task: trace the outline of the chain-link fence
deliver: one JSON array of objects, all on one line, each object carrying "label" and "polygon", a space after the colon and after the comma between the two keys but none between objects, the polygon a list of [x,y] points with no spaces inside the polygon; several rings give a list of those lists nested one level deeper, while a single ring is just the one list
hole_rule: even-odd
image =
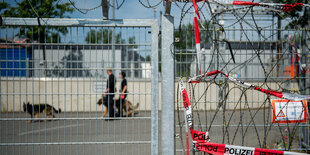
[{"label": "chain-link fence", "polygon": [[[3,18],[0,30],[1,70],[1,105],[0,122],[1,126],[0,145],[1,154],[150,154],[150,150],[156,154],[158,150],[158,93],[158,28],[156,20],[117,20],[113,21],[74,19],[57,19]],[[114,98],[112,100],[106,99],[110,97]],[[111,78],[113,73],[115,78]]]}]

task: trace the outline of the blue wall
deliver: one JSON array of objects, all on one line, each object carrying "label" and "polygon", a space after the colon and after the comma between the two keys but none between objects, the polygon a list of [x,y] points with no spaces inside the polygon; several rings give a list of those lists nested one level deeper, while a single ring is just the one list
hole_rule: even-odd
[{"label": "blue wall", "polygon": [[25,48],[13,48],[15,49],[9,48],[5,49],[0,49],[1,70],[1,76],[20,77],[26,76],[26,71],[27,63],[26,61],[28,57],[29,59],[29,55],[27,52]]}]

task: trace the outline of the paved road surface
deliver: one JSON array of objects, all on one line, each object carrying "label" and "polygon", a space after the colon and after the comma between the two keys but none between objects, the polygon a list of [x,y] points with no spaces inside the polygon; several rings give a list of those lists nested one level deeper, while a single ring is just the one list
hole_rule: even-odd
[{"label": "paved road surface", "polygon": [[[136,155],[143,154],[150,154],[151,147],[150,143],[151,137],[151,131],[150,112],[140,112],[133,117],[125,118],[121,120],[107,121],[101,118],[102,113],[98,112],[90,113],[86,112],[78,113],[65,113],[57,114],[57,118],[67,118],[54,121],[45,121],[30,123],[26,120],[0,121],[1,140],[1,144],[9,144],[13,146],[0,146],[1,154],[33,154],[37,155],[42,154],[52,154],[50,155],[65,154],[122,154]],[[249,111],[235,111],[235,114],[228,110],[225,114],[221,111],[216,114],[214,111],[210,112],[203,111],[199,112],[194,112],[194,119],[195,129],[204,130],[209,129],[211,123],[214,115],[215,118],[210,129],[211,142],[224,143],[238,145],[242,145],[254,147],[259,147],[267,136],[266,141],[270,148],[272,145],[281,139],[280,128],[282,132],[287,127],[279,127],[274,125],[269,128],[271,119],[268,115],[266,111],[261,110],[258,112],[252,111],[252,117]],[[177,150],[177,154],[182,154],[182,143],[185,147],[185,129],[180,130],[178,116],[176,111],[176,133],[175,146]],[[25,118],[30,118],[26,113],[1,113],[0,117],[12,119]],[[298,149],[298,133],[299,129],[297,128],[293,147]],[[184,114],[180,113],[181,123],[184,119]],[[159,127],[159,134],[164,131]],[[255,124],[251,121],[253,116]]]},{"label": "paved road surface", "polygon": [[[66,118],[68,120],[45,121],[30,123],[26,120],[20,121],[0,121],[1,125],[1,143],[15,144],[17,146],[0,146],[1,154],[50,154],[52,155],[59,154],[127,154],[131,155],[142,154],[150,154],[150,137],[151,133],[150,114],[149,112],[141,112],[133,118],[110,121],[106,121],[102,119],[94,120],[88,119],[90,118],[94,119],[100,117],[102,113],[62,113],[57,115],[58,118]],[[1,113],[1,118],[26,118],[30,117],[23,113]],[[80,120],[73,120],[77,118]],[[69,118],[74,118],[70,120]]]}]

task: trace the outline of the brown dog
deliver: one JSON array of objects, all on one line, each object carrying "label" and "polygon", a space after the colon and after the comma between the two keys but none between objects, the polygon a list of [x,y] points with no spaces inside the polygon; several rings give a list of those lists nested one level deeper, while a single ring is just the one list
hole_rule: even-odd
[{"label": "brown dog", "polygon": [[[133,104],[129,101],[126,99],[124,103],[122,103],[122,108],[124,116],[133,116],[134,111],[139,107],[139,103],[136,104],[138,105],[133,106]],[[106,97],[101,97],[103,98],[100,98],[97,102],[98,105],[102,105],[102,103],[105,107],[105,110],[103,114],[103,117],[105,117],[108,111],[108,106],[106,102]],[[121,101],[118,99],[119,100],[115,100],[113,101],[117,104],[115,105],[119,105]],[[118,108],[117,110],[119,110]]]},{"label": "brown dog", "polygon": [[37,118],[39,117],[39,113],[46,113],[47,118],[50,118],[52,116],[54,119],[55,117],[54,113],[61,113],[61,109],[57,110],[51,105],[47,104],[30,104],[28,101],[26,105],[24,101],[23,105],[23,109],[25,113],[26,112],[30,114],[30,115],[32,119],[34,115],[36,119]]}]

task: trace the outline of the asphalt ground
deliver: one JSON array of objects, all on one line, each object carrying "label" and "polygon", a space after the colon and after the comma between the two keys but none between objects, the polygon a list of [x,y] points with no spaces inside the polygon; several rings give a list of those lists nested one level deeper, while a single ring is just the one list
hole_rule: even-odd
[{"label": "asphalt ground", "polygon": [[[66,113],[56,114],[56,116],[59,120],[50,121],[38,120],[29,124],[29,120],[0,121],[1,125],[1,144],[6,146],[0,146],[1,154],[33,154],[37,155],[42,154],[49,154],[53,155],[58,154],[108,154],[126,154],[130,155],[145,154],[149,154],[151,149],[150,140],[151,142],[151,133],[150,112],[141,112],[132,117],[125,117],[115,120],[101,119],[102,113],[98,112],[90,113]],[[8,118],[10,119],[27,118],[31,117],[24,113],[1,113],[1,118]],[[45,118],[44,116],[40,116],[40,118]]]},{"label": "asphalt ground", "polygon": [[[22,112],[16,113],[1,113],[0,129],[1,133],[0,136],[1,144],[0,149],[2,154],[39,154],[49,154],[53,155],[62,154],[109,154],[120,154],[129,155],[150,154],[151,148],[151,113],[148,111],[141,111],[133,117],[124,117],[120,119],[107,121],[101,118],[102,112],[69,112],[56,114],[56,120],[50,121],[44,121],[44,116],[40,116],[43,120],[30,123],[28,120],[17,120],[20,119],[30,118],[28,114]],[[220,111],[216,113],[215,111],[194,111],[194,129],[204,131],[208,130],[212,142],[246,146],[253,147],[262,147],[275,148],[277,143],[281,142],[281,136],[286,134],[285,129],[288,128],[287,123],[281,126],[271,123],[271,119],[268,113],[268,109],[264,110],[232,111]],[[175,111],[175,144],[176,154],[184,154],[185,142],[184,113]],[[300,149],[299,142],[299,126],[292,124],[289,130],[295,129],[294,140],[291,149]],[[159,126],[159,148],[161,148],[161,131],[161,127]],[[159,125],[161,119],[159,112]],[[268,146],[263,146],[265,141]],[[159,150],[160,155],[162,150]]]}]

